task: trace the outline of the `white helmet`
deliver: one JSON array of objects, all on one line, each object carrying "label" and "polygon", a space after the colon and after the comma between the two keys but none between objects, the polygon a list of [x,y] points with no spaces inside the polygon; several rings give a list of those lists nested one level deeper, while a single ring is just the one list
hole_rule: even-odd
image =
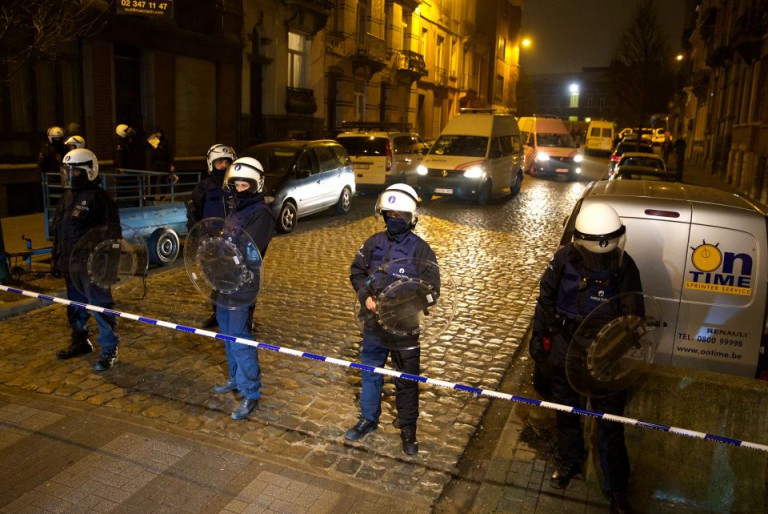
[{"label": "white helmet", "polygon": [[[241,197],[250,197],[262,192],[264,184],[264,171],[260,162],[254,158],[250,157],[243,157],[234,161],[225,174],[223,188],[224,190],[235,194]],[[244,191],[237,191],[234,182],[237,181],[244,181],[249,183],[249,187]]]},{"label": "white helmet", "polygon": [[98,161],[94,153],[87,149],[82,148],[69,151],[64,157],[62,163],[62,170],[65,175],[66,183],[75,188],[85,186],[85,180],[78,183],[72,173],[72,170],[76,168],[85,170],[88,181],[93,182],[97,179],[99,171]]},{"label": "white helmet", "polygon": [[208,149],[206,160],[207,158],[208,171],[209,175],[213,173],[213,168],[214,162],[220,159],[230,159],[230,164],[238,158],[233,148],[222,144],[216,144]]},{"label": "white helmet", "polygon": [[394,211],[408,215],[407,220],[412,227],[416,225],[418,218],[417,209],[420,199],[414,188],[407,184],[399,183],[390,186],[379,195],[375,206],[374,213],[377,217],[386,211]]},{"label": "white helmet", "polygon": [[125,124],[120,124],[116,127],[115,131],[118,136],[122,138],[130,137],[135,135],[135,130],[129,126]]},{"label": "white helmet", "polygon": [[623,251],[624,236],[626,229],[616,211],[607,204],[595,203],[586,206],[581,209],[575,221],[574,242],[577,246],[589,252],[597,254],[603,254],[611,252],[617,248]]},{"label": "white helmet", "polygon": [[57,126],[53,126],[47,129],[47,136],[50,142],[52,143],[54,139],[61,140],[64,136],[64,132],[62,128]]},{"label": "white helmet", "polygon": [[78,149],[85,148],[85,142],[84,138],[78,135],[74,135],[65,140],[64,144],[72,149]]}]

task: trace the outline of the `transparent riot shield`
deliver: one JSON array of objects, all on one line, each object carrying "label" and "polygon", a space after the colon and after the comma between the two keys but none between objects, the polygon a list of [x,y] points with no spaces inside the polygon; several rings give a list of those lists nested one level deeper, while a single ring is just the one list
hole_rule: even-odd
[{"label": "transparent riot shield", "polygon": [[433,341],[448,327],[456,312],[457,301],[455,284],[450,274],[435,263],[424,259],[398,259],[383,264],[371,272],[366,283],[370,296],[374,300],[375,306],[374,310],[369,309],[356,298],[355,305],[356,317],[360,330],[377,330],[383,343],[388,348],[397,350],[412,349]]},{"label": "transparent riot shield", "polygon": [[[72,282],[81,294],[89,297],[87,289],[94,285],[105,290],[111,290],[114,297],[118,299],[139,299],[144,297],[146,278],[149,259],[146,244],[143,238],[131,228],[114,224],[108,224],[91,229],[78,240],[70,255],[69,272]],[[84,275],[87,276],[88,280],[78,279]]]},{"label": "transparent riot shield", "polygon": [[231,310],[237,309],[254,304],[263,284],[263,262],[258,248],[247,232],[238,227],[228,226],[225,220],[220,218],[207,218],[197,223],[189,233],[185,244],[184,259],[186,269],[196,289],[205,297],[220,307]]},{"label": "transparent riot shield", "polygon": [[568,348],[566,359],[566,376],[573,389],[586,396],[603,397],[627,388],[640,377],[653,360],[658,344],[663,323],[658,304],[653,297],[637,292],[621,294],[600,305],[587,316],[575,331]]}]

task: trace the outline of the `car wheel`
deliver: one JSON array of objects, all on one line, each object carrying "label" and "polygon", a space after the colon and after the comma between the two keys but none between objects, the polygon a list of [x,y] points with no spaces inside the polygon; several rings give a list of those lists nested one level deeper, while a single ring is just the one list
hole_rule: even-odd
[{"label": "car wheel", "polygon": [[490,200],[492,189],[491,179],[484,182],[479,191],[477,195],[477,203],[480,205],[487,205]]},{"label": "car wheel", "polygon": [[147,243],[148,251],[150,262],[163,266],[167,266],[173,263],[177,258],[179,251],[179,238],[175,231],[169,228],[157,228],[151,235]]},{"label": "car wheel", "polygon": [[341,214],[345,214],[349,212],[351,207],[351,192],[349,188],[345,187],[342,191],[336,206],[336,211]]},{"label": "car wheel", "polygon": [[285,201],[280,210],[278,218],[277,228],[280,233],[289,233],[294,230],[297,220],[297,208],[291,201]]},{"label": "car wheel", "polygon": [[510,187],[511,196],[516,196],[520,192],[523,179],[523,174],[522,170],[518,170],[513,176],[513,181]]}]

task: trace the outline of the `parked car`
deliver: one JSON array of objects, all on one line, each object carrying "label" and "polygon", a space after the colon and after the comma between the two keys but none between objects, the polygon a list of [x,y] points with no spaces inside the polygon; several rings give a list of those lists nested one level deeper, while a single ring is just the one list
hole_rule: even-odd
[{"label": "parked car", "polygon": [[264,167],[266,176],[264,188],[265,198],[277,219],[277,230],[283,233],[289,233],[295,228],[298,218],[333,207],[340,213],[347,213],[351,206],[351,198],[356,192],[355,177],[351,161],[344,147],[334,140],[322,140],[306,141],[292,140],[264,143],[252,146],[245,150],[241,156],[255,157]]},{"label": "parked car", "polygon": [[609,172],[609,179],[634,179],[647,178],[653,180],[660,180],[675,181],[675,175],[667,172],[665,164],[662,158],[655,154],[630,152],[626,152],[621,157],[613,172]]},{"label": "parked car", "polygon": [[344,128],[349,130],[338,135],[336,139],[346,150],[352,161],[356,177],[356,184],[359,189],[381,190],[394,183],[403,182],[415,182],[416,170],[427,150],[426,145],[418,133],[398,124],[371,122],[343,123]]},{"label": "parked car", "polygon": [[638,141],[635,139],[630,141],[624,140],[618,144],[610,156],[609,175],[612,174],[622,155],[627,152],[644,153],[655,155],[651,143],[644,141]]}]

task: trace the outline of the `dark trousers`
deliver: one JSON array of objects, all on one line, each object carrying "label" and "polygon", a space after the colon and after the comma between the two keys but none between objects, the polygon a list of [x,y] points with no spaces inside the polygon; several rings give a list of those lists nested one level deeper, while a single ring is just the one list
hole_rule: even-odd
[{"label": "dark trousers", "polygon": [[[377,367],[383,367],[390,355],[394,369],[398,371],[415,375],[420,374],[420,347],[408,350],[391,350],[384,346],[380,335],[377,331],[365,330],[361,355],[361,364]],[[418,382],[398,378],[394,378],[393,382],[396,389],[396,404],[400,426],[411,425],[416,425],[419,412],[419,395]],[[362,389],[360,398],[361,416],[378,424],[381,413],[381,397],[383,385],[383,375],[366,371],[362,371]]]},{"label": "dark trousers", "polygon": [[[110,289],[102,288],[92,283],[86,273],[71,273],[64,276],[68,299],[77,302],[113,309],[114,304]],[[99,333],[97,340],[101,347],[101,355],[109,355],[117,348],[119,340],[115,333],[116,316],[104,314],[94,312],[93,316],[97,322]],[[72,329],[73,337],[83,336],[87,337],[87,324],[91,314],[88,309],[71,306],[67,306],[67,316],[69,324]]]},{"label": "dark trousers", "polygon": [[[597,442],[600,462],[604,477],[604,487],[608,493],[627,492],[630,472],[629,460],[624,439],[624,424],[609,421],[597,420]],[[568,463],[581,464],[586,456],[581,416],[580,415],[556,411],[558,446],[561,458]],[[586,398],[575,392],[568,382],[564,368],[554,367],[552,371],[551,384],[553,402],[570,406],[584,408],[586,404]],[[623,416],[626,399],[626,392],[622,391],[609,396],[600,398],[591,398],[591,408],[596,411]]]},{"label": "dark trousers", "polygon": [[[225,348],[229,370],[229,380],[235,379],[240,394],[245,398],[260,400],[261,373],[259,361],[258,349],[253,346],[235,342],[225,342]],[[218,307],[216,312],[220,333],[244,339],[251,339],[251,327],[253,316],[253,306],[230,310]]]}]

